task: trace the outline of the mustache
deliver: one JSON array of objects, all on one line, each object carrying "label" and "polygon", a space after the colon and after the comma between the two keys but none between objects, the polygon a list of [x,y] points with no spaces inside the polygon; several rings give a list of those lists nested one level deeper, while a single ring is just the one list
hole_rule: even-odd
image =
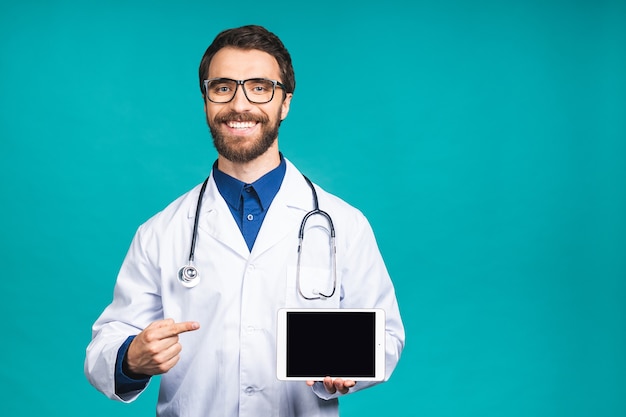
[{"label": "mustache", "polygon": [[269,123],[269,117],[265,115],[261,114],[241,113],[232,111],[225,114],[216,115],[213,122],[220,123],[224,123],[229,121],[244,122],[252,121],[262,123]]}]

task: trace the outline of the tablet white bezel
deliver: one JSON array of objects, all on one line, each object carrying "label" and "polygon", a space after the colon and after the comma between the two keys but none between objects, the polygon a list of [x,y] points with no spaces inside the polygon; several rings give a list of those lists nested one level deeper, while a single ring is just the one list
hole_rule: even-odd
[{"label": "tablet white bezel", "polygon": [[[338,378],[349,379],[355,381],[383,381],[385,374],[385,331],[386,323],[384,310],[380,309],[313,309],[291,308],[285,308],[278,311],[277,326],[277,376],[279,380],[305,381],[308,380],[321,380],[325,376],[314,375],[293,377],[286,374],[287,353],[286,349],[287,345],[287,316],[289,312],[311,312],[315,313],[326,312],[340,313],[345,312],[371,312],[375,313],[375,333],[374,337],[375,367],[375,375],[372,377],[356,377],[352,375],[328,375],[334,378]],[[329,348],[332,348],[332,341],[329,341]]]}]

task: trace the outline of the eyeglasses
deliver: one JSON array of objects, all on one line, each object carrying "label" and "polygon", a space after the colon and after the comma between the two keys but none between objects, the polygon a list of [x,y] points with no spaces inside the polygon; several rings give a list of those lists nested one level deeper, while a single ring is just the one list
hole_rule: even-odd
[{"label": "eyeglasses", "polygon": [[208,100],[215,103],[228,103],[234,99],[238,86],[242,85],[244,94],[250,103],[259,104],[269,103],[273,98],[276,86],[280,87],[286,95],[285,86],[279,81],[262,78],[256,78],[244,80],[235,80],[227,78],[211,78],[204,81],[204,85],[205,95]]}]

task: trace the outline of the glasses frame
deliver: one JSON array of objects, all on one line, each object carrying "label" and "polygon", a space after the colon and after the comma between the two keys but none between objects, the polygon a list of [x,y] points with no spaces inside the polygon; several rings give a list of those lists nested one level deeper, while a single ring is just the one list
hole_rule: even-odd
[{"label": "glasses frame", "polygon": [[[241,84],[244,95],[249,102],[255,104],[264,104],[268,103],[272,101],[275,95],[275,90],[277,86],[282,89],[284,98],[285,98],[287,93],[284,84],[276,80],[269,79],[265,78],[254,78],[243,80],[238,80],[222,77],[218,77],[216,78],[210,78],[203,81],[204,90],[204,94],[207,100],[213,103],[221,104],[225,104],[231,102],[235,97],[237,93],[238,88]],[[214,101],[209,98],[208,89],[208,83],[212,81],[218,81],[218,80],[234,82],[236,83],[235,89],[231,98],[227,101]],[[242,86],[249,81],[268,81],[272,83],[272,94],[269,100],[265,101],[255,101],[250,99],[247,95],[246,89]]]}]

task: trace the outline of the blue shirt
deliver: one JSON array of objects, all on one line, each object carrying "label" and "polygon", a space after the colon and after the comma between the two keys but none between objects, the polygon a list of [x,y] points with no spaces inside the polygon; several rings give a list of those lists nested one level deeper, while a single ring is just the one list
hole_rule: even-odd
[{"label": "blue shirt", "polygon": [[268,209],[282,183],[286,170],[286,163],[281,153],[279,166],[250,184],[245,183],[218,170],[216,161],[213,167],[213,178],[220,193],[226,202],[243,236],[250,251],[251,251]]},{"label": "blue shirt", "polygon": [[[286,163],[281,153],[279,166],[250,184],[245,183],[218,170],[216,161],[213,166],[213,177],[219,192],[226,202],[243,236],[250,251],[251,251],[266,214],[283,181],[286,171]],[[130,344],[135,336],[130,336],[120,347],[117,354],[115,373],[115,390],[118,395],[128,393],[132,391],[143,389],[149,380],[149,376],[138,375],[128,376],[123,368],[124,358]]]}]

